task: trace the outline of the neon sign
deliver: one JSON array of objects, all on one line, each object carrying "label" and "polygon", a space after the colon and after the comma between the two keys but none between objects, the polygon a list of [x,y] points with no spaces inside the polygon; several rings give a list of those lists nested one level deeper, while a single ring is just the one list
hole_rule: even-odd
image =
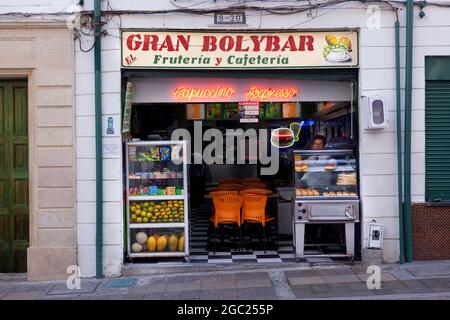
[{"label": "neon sign", "polygon": [[273,99],[286,99],[294,97],[298,95],[298,90],[294,88],[290,88],[264,89],[256,87],[251,87],[246,96],[246,100],[257,101],[265,101]]},{"label": "neon sign", "polygon": [[174,90],[173,94],[177,100],[186,100],[190,101],[193,99],[211,99],[218,100],[222,98],[224,99],[231,98],[235,94],[235,90],[230,87],[221,87],[219,84],[217,87],[211,88],[204,88],[200,89],[196,88],[188,88],[184,86],[179,87]]},{"label": "neon sign", "polygon": [[[209,99],[214,100],[228,99],[234,96],[236,92],[235,88],[217,85],[216,87],[208,88],[191,88],[184,86],[177,87],[173,92],[176,100],[186,101],[199,100],[199,99],[205,101]],[[278,88],[274,89],[268,88],[261,88],[254,86],[244,93],[246,101],[270,101],[275,99],[280,100],[288,99],[298,96],[299,90],[295,88]]]},{"label": "neon sign", "polygon": [[295,143],[299,141],[299,138],[304,121],[299,122],[294,122],[290,124],[289,128],[278,128],[272,131],[271,136],[271,143],[273,147],[278,148],[286,148],[291,147]]}]

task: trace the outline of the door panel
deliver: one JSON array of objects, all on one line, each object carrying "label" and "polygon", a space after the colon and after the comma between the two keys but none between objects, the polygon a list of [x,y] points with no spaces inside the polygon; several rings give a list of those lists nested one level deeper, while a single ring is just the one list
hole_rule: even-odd
[{"label": "door panel", "polygon": [[14,93],[14,109],[13,118],[14,116],[13,122],[14,126],[13,127],[13,134],[15,137],[20,136],[27,136],[27,112],[26,91],[26,87],[13,87]]},{"label": "door panel", "polygon": [[28,160],[28,144],[27,85],[25,81],[0,81],[0,272],[26,272],[26,255],[29,239],[29,201]]},{"label": "door panel", "polygon": [[16,171],[20,170],[21,171],[27,171],[28,169],[28,153],[27,155],[28,148],[26,144],[16,144],[14,145],[13,156],[14,154],[13,170]]}]

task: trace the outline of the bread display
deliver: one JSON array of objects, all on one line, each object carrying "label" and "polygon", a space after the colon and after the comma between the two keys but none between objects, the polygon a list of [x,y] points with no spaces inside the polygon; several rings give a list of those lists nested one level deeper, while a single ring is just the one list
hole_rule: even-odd
[{"label": "bread display", "polygon": [[355,192],[339,191],[333,191],[329,192],[323,192],[323,196],[330,197],[357,197],[357,195]]},{"label": "bread display", "polygon": [[356,173],[341,173],[338,175],[337,184],[338,185],[355,185],[357,184]]},{"label": "bread display", "polygon": [[300,161],[300,162],[295,164],[295,171],[298,172],[307,172],[309,169],[308,165],[304,162]]},{"label": "bread display", "polygon": [[296,196],[312,197],[319,196],[321,195],[319,191],[315,189],[307,188],[299,188],[301,189],[296,189]]}]

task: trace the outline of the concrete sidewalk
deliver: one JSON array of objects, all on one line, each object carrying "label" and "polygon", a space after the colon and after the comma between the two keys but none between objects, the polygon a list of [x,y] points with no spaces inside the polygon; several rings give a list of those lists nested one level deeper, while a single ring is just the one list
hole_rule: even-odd
[{"label": "concrete sidewalk", "polygon": [[[166,267],[157,269],[156,274],[145,275],[145,267],[127,271],[127,276],[107,279],[81,279],[81,288],[71,290],[67,288],[65,281],[47,282],[26,282],[25,275],[0,274],[0,300],[20,299],[44,300],[51,299],[121,299],[144,299],[157,300],[164,299],[189,300],[206,299],[221,300],[264,299],[272,300],[281,299],[441,299],[450,300],[450,261],[413,263],[402,265],[383,265],[381,269],[381,289],[368,289],[366,281],[370,275],[364,267],[343,265],[335,266],[301,267],[295,266],[282,267],[268,264],[263,267],[256,268],[251,265],[244,265],[205,267],[199,266],[187,269]],[[154,269],[148,271],[155,274]]]}]

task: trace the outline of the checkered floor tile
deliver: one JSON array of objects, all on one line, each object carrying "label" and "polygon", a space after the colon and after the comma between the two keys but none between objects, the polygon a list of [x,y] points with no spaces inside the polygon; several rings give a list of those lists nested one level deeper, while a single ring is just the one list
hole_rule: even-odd
[{"label": "checkered floor tile", "polygon": [[[220,240],[220,231],[217,235],[216,250],[214,253],[208,246],[208,238],[209,218],[211,214],[211,210],[209,204],[205,203],[199,207],[191,210],[190,221],[190,263],[207,264],[251,263],[287,263],[298,262],[305,263],[332,262],[335,258],[315,258],[313,257],[297,260],[295,256],[293,245],[292,236],[279,237],[278,242],[278,248],[274,251],[274,244],[267,242],[266,252],[264,252],[262,243],[259,238],[259,230],[250,237],[246,239],[242,249],[237,249],[234,239],[235,233],[230,229],[224,237],[223,244]],[[168,259],[157,259],[150,261],[159,264],[168,263]],[[309,250],[305,254],[314,254],[319,253],[319,251]],[[272,234],[276,234],[276,230],[272,230]],[[170,264],[177,261],[171,259]],[[178,259],[179,263],[185,259]],[[342,261],[342,258],[335,260]]]}]

